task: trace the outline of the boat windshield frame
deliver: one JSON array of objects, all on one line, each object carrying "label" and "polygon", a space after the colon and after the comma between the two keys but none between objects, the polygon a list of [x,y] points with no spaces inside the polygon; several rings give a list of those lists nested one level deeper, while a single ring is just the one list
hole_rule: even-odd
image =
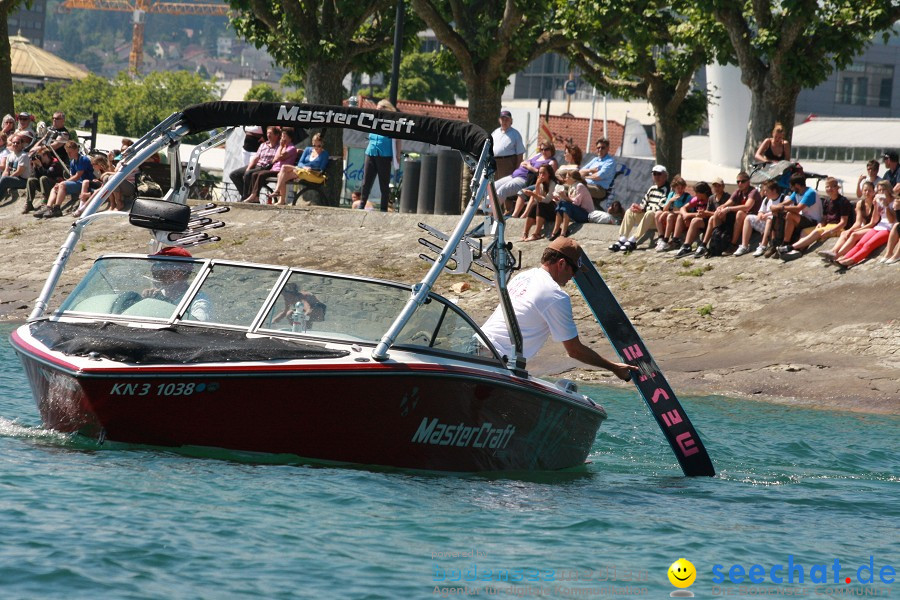
[{"label": "boat windshield frame", "polygon": [[[386,280],[293,267],[219,259],[184,258],[118,253],[99,256],[85,276],[62,302],[51,319],[99,320],[151,327],[187,326],[242,331],[249,335],[376,347],[387,324],[394,320],[398,308],[405,304],[410,294],[409,286]],[[431,354],[505,367],[504,363],[475,321],[452,301],[432,291],[426,303],[438,308],[440,315],[435,318],[433,308],[420,310],[408,333],[400,336],[394,347],[399,350]],[[162,291],[175,278],[179,278],[179,295],[166,298]],[[354,311],[353,291],[360,291],[359,308]],[[358,335],[360,328],[369,328],[370,336]],[[277,315],[285,322],[283,326],[273,326]],[[299,288],[311,286],[317,290],[315,294]],[[446,334],[454,326],[457,333]]]},{"label": "boat windshield frame", "polygon": [[[444,248],[420,282],[415,285],[407,302],[371,353],[372,360],[381,361],[388,359],[388,352],[419,307],[428,301],[435,282],[458,252],[468,252],[466,234],[484,200],[493,208],[485,211],[485,228],[492,231],[493,240],[485,250],[494,267],[496,287],[515,355],[507,358],[506,367],[518,375],[526,375],[521,334],[506,287],[509,275],[516,266],[509,244],[505,240],[505,219],[493,182],[496,166],[493,155],[491,136],[478,126],[471,123],[395,112],[364,109],[355,107],[300,104],[296,103],[236,102],[219,101],[195,105],[173,114],[139,139],[122,154],[122,159],[113,175],[90,199],[81,216],[76,220],[59,252],[28,320],[40,319],[48,308],[50,299],[86,225],[99,218],[117,214],[113,212],[97,212],[113,191],[144,162],[163,150],[167,151],[173,175],[173,186],[160,201],[186,204],[189,191],[199,173],[199,154],[223,142],[233,127],[248,125],[277,125],[310,128],[353,129],[403,140],[415,140],[457,149],[473,171],[470,197],[456,226],[446,237]],[[181,169],[179,146],[187,134],[212,131],[210,138],[194,150],[188,164]],[[170,231],[151,230],[157,250],[173,241]],[[182,243],[186,248],[194,243]]]}]

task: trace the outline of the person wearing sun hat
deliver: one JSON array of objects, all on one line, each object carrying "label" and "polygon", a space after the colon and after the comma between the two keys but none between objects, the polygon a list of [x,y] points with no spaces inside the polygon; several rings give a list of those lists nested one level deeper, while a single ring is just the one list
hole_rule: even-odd
[{"label": "person wearing sun hat", "polygon": [[[621,379],[627,381],[636,367],[606,359],[580,341],[574,321],[570,296],[562,289],[582,266],[583,254],[577,242],[571,238],[560,237],[549,244],[542,254],[540,266],[521,272],[511,280],[508,289],[513,308],[523,339],[523,354],[526,359],[533,357],[541,348],[549,337],[562,344],[569,357],[589,365],[610,370]],[[501,355],[512,356],[514,351],[502,309],[499,305],[481,328]]]}]

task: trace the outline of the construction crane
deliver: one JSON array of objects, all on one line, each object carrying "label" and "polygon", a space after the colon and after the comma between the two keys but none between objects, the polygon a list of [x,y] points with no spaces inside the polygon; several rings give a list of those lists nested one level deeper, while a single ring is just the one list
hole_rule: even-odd
[{"label": "construction crane", "polygon": [[229,8],[226,4],[206,2],[153,2],[149,0],[66,0],[58,7],[61,12],[68,12],[74,9],[83,9],[128,12],[133,14],[133,32],[132,47],[129,57],[129,70],[134,73],[139,73],[143,65],[144,23],[146,13],[157,14],[223,16],[227,14]]}]

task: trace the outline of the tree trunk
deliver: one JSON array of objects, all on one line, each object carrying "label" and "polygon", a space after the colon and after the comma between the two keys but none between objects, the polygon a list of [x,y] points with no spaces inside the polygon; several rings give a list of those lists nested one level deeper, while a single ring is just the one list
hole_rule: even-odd
[{"label": "tree trunk", "polygon": [[[342,83],[346,70],[344,65],[322,61],[310,64],[306,72],[305,89],[307,101],[312,104],[319,104],[340,106],[344,98],[344,90]],[[328,206],[339,206],[342,190],[343,152],[343,129],[331,128],[327,130],[315,130],[323,133],[325,148],[331,157],[338,160],[338,166],[330,170],[323,190]],[[321,198],[316,194],[309,194],[307,199],[317,203]]]},{"label": "tree trunk", "polygon": [[8,33],[8,17],[11,3],[7,2],[0,2],[0,116],[14,113],[14,103],[12,87],[11,64],[11,50]]},{"label": "tree trunk", "polygon": [[777,81],[771,71],[757,82],[745,82],[751,90],[751,101],[750,118],[747,129],[743,164],[745,168],[758,161],[753,156],[763,140],[770,136],[776,122],[780,122],[785,129],[785,139],[790,141],[794,123],[794,118],[797,100],[800,92],[800,88],[782,81]]},{"label": "tree trunk", "polygon": [[489,134],[498,127],[498,120],[501,104],[502,90],[496,89],[495,78],[479,71],[477,79],[470,81],[466,81],[467,92],[469,100],[468,113],[468,121],[481,127]]},{"label": "tree trunk", "polygon": [[656,162],[665,166],[671,176],[681,173],[681,169],[684,131],[677,117],[670,116],[664,107],[653,107],[656,115]]},{"label": "tree trunk", "polygon": [[[479,71],[477,80],[465,81],[469,100],[468,113],[468,121],[479,126],[489,134],[498,127],[498,119],[501,108],[501,102],[502,90],[498,91],[493,84],[492,79]],[[463,211],[473,191],[470,184],[474,173],[466,164],[463,170],[463,177],[461,193],[462,197],[461,202]]]}]

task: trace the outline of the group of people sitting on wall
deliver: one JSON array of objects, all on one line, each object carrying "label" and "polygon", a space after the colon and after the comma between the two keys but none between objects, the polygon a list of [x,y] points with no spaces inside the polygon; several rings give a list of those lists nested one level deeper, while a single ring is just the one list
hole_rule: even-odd
[{"label": "group of people sitting on wall", "polygon": [[503,110],[499,117],[499,127],[491,133],[497,168],[495,175],[495,190],[498,198],[504,199],[506,206],[505,218],[526,218],[524,233],[520,241],[529,242],[542,239],[546,224],[553,224],[548,236],[550,240],[569,235],[572,224],[589,222],[617,224],[624,214],[621,204],[609,198],[618,165],[610,152],[610,141],[605,136],[596,140],[596,155],[582,167],[583,152],[579,146],[572,144],[565,145],[563,165],[558,164],[556,146],[550,141],[540,142],[536,154],[524,159],[525,147],[521,135],[512,125],[513,120],[510,111]]},{"label": "group of people sitting on wall", "polygon": [[[683,178],[677,175],[669,179],[666,167],[658,164],[652,170],[653,182],[641,201],[629,207],[620,225],[618,239],[608,247],[613,252],[630,252],[636,250],[643,239],[650,239],[657,252],[675,251],[674,256],[699,258],[717,255],[743,256],[752,252],[754,257],[778,257],[786,261],[798,258],[825,240],[838,238],[832,249],[818,251],[825,263],[847,269],[860,263],[881,247],[887,247],[878,262],[883,265],[900,263],[900,163],[896,152],[890,151],[882,156],[887,171],[879,175],[879,161],[869,161],[866,174],[859,177],[856,206],[841,193],[840,181],[833,177],[825,177],[825,196],[821,196],[807,184],[807,175],[797,168],[789,176],[786,188],[776,179],[767,179],[757,189],[752,186],[748,172],[742,171],[736,177],[736,192],[727,193],[722,179],[694,184],[691,190]],[[759,239],[754,249],[751,243],[758,233]]]},{"label": "group of people sitting on wall", "polygon": [[243,149],[249,160],[246,165],[230,172],[229,177],[238,192],[240,202],[259,203],[261,194],[267,183],[274,180],[274,190],[269,194],[268,204],[286,205],[287,184],[295,180],[304,181],[314,184],[324,183],[330,154],[325,150],[323,136],[318,132],[311,137],[311,145],[300,152],[297,145],[298,131],[290,127],[268,126],[265,131],[265,139],[262,138],[262,128],[250,128],[245,133]]},{"label": "group of people sitting on wall", "polygon": [[[22,214],[32,213],[36,218],[50,218],[62,216],[62,209],[67,202],[78,205],[73,214],[79,216],[96,190],[114,173],[115,166],[121,155],[133,142],[125,138],[119,150],[106,153],[93,153],[90,157],[84,154],[78,141],[65,126],[65,113],[58,111],[53,113],[50,126],[35,132],[33,115],[22,112],[15,117],[7,114],[3,119],[0,134],[0,201],[5,201],[8,196],[16,197],[20,189],[25,191],[25,199]],[[124,210],[128,200],[136,196],[136,185],[133,175],[120,184],[110,196],[108,206],[109,210]]]}]

